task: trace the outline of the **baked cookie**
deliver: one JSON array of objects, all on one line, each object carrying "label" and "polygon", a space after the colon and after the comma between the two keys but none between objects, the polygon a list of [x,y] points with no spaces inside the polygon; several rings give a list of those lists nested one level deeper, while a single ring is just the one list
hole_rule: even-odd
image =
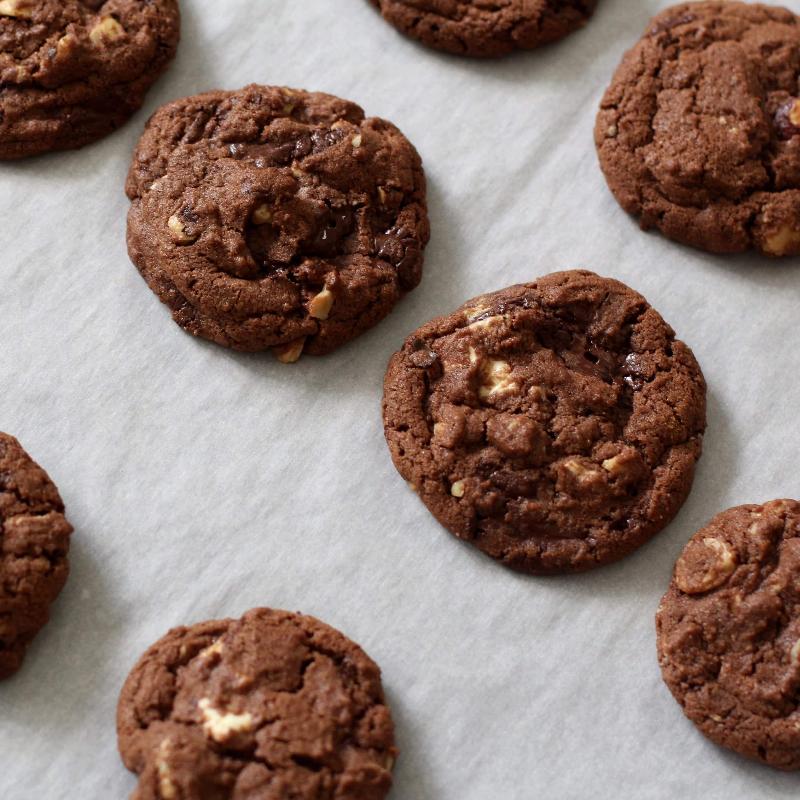
[{"label": "baked cookie", "polygon": [[383,407],[385,434],[396,467],[439,521],[453,533],[509,567],[528,573],[580,572],[623,557],[657,533],[673,518],[689,493],[705,427],[705,382],[694,356],[644,298],[621,283],[582,270],[558,273],[470,300],[454,313],[429,322],[408,337],[401,351],[392,356],[386,376]]},{"label": "baked cookie", "polygon": [[380,10],[384,18],[401,31],[431,47],[452,53],[476,57],[498,57],[520,49],[527,50],[558,40],[586,24],[595,9],[597,0],[371,0]]},{"label": "baked cookie", "polygon": [[16,159],[49,151],[78,148],[111,133],[141,107],[145,94],[176,53],[180,23],[177,0],[0,0],[0,159]]},{"label": "baked cookie", "polygon": [[302,353],[324,354],[357,336],[387,315],[399,299],[419,284],[429,231],[423,170],[417,151],[392,123],[367,117],[356,104],[324,94],[254,85],[232,92],[212,92],[165,105],[151,119],[136,151],[126,187],[132,203],[128,225],[129,254],[151,288],[171,308],[174,320],[188,332],[238,350],[257,351],[273,347],[281,361],[296,361]]},{"label": "baked cookie", "polygon": [[64,507],[58,492],[46,473],[25,452],[16,439],[0,432],[0,679],[8,678],[20,668],[28,647],[36,635],[49,620],[49,608],[65,584],[69,571],[67,557],[72,528],[64,517]]},{"label": "baked cookie", "polygon": [[601,164],[613,194],[626,211],[638,217],[644,229],[656,228],[673,240],[716,253],[735,253],[755,248],[772,257],[800,254],[800,38],[800,18],[782,8],[734,2],[701,2],[677,5],[656,16],[642,39],[625,57],[603,99],[594,134]]},{"label": "baked cookie", "polygon": [[391,788],[391,771],[396,755],[392,718],[384,699],[379,669],[359,647],[336,630],[311,617],[263,608],[250,611],[239,620],[212,621],[172,630],[146,651],[127,679],[120,696],[117,719],[120,752],[125,765],[140,776],[132,800],[179,798],[183,800],[269,800],[281,798],[296,800],[377,800],[386,796]]},{"label": "baked cookie", "polygon": [[790,499],[737,507],[720,514],[690,540],[676,564],[672,582],[659,607],[656,619],[659,661],[666,684],[687,715],[708,738],[743,755],[781,769],[800,770],[800,503]]}]

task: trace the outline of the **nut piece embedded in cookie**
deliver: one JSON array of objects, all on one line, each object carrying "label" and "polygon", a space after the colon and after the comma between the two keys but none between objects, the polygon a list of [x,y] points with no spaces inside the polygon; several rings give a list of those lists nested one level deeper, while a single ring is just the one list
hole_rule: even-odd
[{"label": "nut piece embedded in cookie", "polygon": [[289,364],[297,362],[301,356],[305,345],[305,338],[301,338],[285,345],[278,346],[271,348],[278,361],[285,364]]},{"label": "nut piece embedded in cookie", "polygon": [[[240,619],[209,621],[172,630],[146,651],[130,674],[120,694],[117,715],[119,750],[125,765],[140,776],[137,797],[190,800],[242,797],[345,798],[384,800],[392,787],[391,768],[397,755],[391,713],[385,701],[379,668],[360,647],[336,630],[311,617],[263,608],[251,610]],[[205,655],[214,641],[222,643],[212,665]]]},{"label": "nut piece embedded in cookie", "polygon": [[764,250],[769,255],[781,257],[780,256],[792,255],[800,253],[800,229],[787,225],[785,225],[766,235],[764,243]]},{"label": "nut piece embedded in cookie", "polygon": [[799,134],[800,134],[800,100],[793,98],[780,106],[775,115],[775,124],[781,138],[787,140]]},{"label": "nut piece embedded in cookie", "polygon": [[170,217],[168,221],[168,227],[172,235],[173,241],[180,244],[191,244],[199,238],[199,233],[193,233],[188,231],[187,224],[177,214]]},{"label": "nut piece embedded in cookie", "polygon": [[315,295],[309,303],[308,309],[311,317],[323,321],[328,319],[331,310],[334,302],[334,295],[327,287]]}]

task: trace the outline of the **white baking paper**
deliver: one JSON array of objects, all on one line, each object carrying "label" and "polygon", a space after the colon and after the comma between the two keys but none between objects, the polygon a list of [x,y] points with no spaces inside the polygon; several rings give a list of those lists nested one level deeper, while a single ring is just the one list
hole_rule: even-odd
[{"label": "white baking paper", "polygon": [[[800,779],[745,761],[708,743],[685,718],[661,681],[655,654],[654,612],[683,544],[709,517],[734,504],[800,495],[798,409],[800,263],[755,257],[713,257],[641,232],[612,199],[597,164],[592,136],[596,106],[624,50],[638,39],[652,14],[669,4],[658,0],[603,0],[587,29],[542,51],[487,63],[437,54],[396,34],[366,0],[183,0],[183,39],[177,60],[149,96],[145,109],[118,133],[82,151],[0,165],[0,428],[16,435],[59,485],[75,530],[70,581],[17,677],[0,685],[0,798],[7,800],[126,798],[136,785],[117,757],[114,713],[120,685],[142,651],[173,625],[229,616],[263,604],[314,614],[353,637],[381,665],[402,752],[396,771],[395,800],[719,800],[798,797]],[[649,545],[619,564],[581,576],[544,579],[514,575],[445,533],[396,473],[383,440],[380,410],[382,379],[389,356],[416,326],[477,294],[576,265],[621,279],[643,293],[694,349],[709,383],[709,428],[694,491],[676,521]],[[126,257],[124,180],[131,151],[149,114],[165,101],[213,88],[237,88],[252,81],[323,90],[357,101],[371,114],[395,121],[420,150],[428,173],[433,232],[422,284],[382,325],[333,355],[283,367],[269,355],[239,355],[182,333]]]}]

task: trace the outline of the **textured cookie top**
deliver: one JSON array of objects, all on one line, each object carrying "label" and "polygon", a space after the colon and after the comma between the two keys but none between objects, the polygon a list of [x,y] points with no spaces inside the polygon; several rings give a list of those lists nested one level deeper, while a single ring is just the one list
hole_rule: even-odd
[{"label": "textured cookie top", "polygon": [[782,769],[800,769],[800,502],[783,500],[739,507],[721,513],[691,539],[676,564],[672,582],[657,613],[658,653],[664,679],[689,718],[711,739],[742,754]]},{"label": "textured cookie top", "polygon": [[21,666],[28,645],[48,620],[48,610],[63,586],[68,574],[67,552],[72,529],[63,514],[64,508],[57,490],[47,475],[27,454],[13,437],[0,432],[0,679],[8,677]]},{"label": "textured cookie top", "polygon": [[385,382],[384,411],[385,432],[395,465],[445,527],[513,568],[534,573],[584,570],[623,556],[661,529],[674,515],[689,491],[705,425],[705,381],[691,352],[640,295],[620,283],[582,270],[555,274],[471,300],[453,314],[432,321],[414,332],[390,362]]},{"label": "textured cookie top", "polygon": [[[144,92],[174,54],[179,34],[179,11],[174,0],[0,0],[0,158],[13,158],[57,147],[78,146],[104,126],[113,126],[137,107]],[[119,93],[119,85],[127,85],[127,97]]]},{"label": "textured cookie top", "polygon": [[432,47],[453,53],[479,57],[490,57],[503,55],[518,49],[530,49],[559,39],[585,24],[596,6],[596,0],[372,0],[387,20],[400,30]]},{"label": "textured cookie top", "polygon": [[132,258],[152,287],[172,309],[176,321],[192,333],[236,349],[255,350],[286,345],[280,356],[293,361],[301,352],[324,353],[349,340],[385,316],[400,297],[419,283],[428,231],[424,177],[419,156],[405,137],[388,121],[366,117],[358,105],[324,94],[253,85],[236,92],[214,92],[178,101],[160,109],[150,121],[135,154],[126,189],[133,203],[129,220],[129,244]]},{"label": "textured cookie top", "polygon": [[135,800],[227,798],[291,798],[299,800],[371,800],[385,797],[391,786],[391,771],[396,752],[391,714],[384,701],[379,669],[356,644],[335,630],[308,616],[257,608],[238,620],[213,621],[171,631],[144,654],[122,689],[118,710],[119,747],[126,766],[140,775]]},{"label": "textured cookie top", "polygon": [[641,41],[626,55],[602,101],[595,134],[602,165],[612,191],[627,211],[640,217],[644,228],[655,227],[678,241],[716,252],[739,252],[754,246],[770,256],[800,254],[800,83],[800,25],[796,16],[784,9],[755,4],[704,2],[683,4],[666,10],[653,20]]}]

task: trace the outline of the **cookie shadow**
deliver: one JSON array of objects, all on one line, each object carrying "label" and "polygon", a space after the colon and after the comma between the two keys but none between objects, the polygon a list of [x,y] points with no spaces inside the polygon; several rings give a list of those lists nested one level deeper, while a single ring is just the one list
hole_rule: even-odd
[{"label": "cookie shadow", "polygon": [[439,794],[431,784],[428,777],[431,772],[424,749],[420,746],[419,737],[415,735],[416,724],[410,709],[405,706],[403,692],[396,693],[389,688],[385,687],[388,702],[395,725],[397,743],[400,753],[394,771],[392,796],[400,800],[404,798],[418,800],[432,800]]}]

